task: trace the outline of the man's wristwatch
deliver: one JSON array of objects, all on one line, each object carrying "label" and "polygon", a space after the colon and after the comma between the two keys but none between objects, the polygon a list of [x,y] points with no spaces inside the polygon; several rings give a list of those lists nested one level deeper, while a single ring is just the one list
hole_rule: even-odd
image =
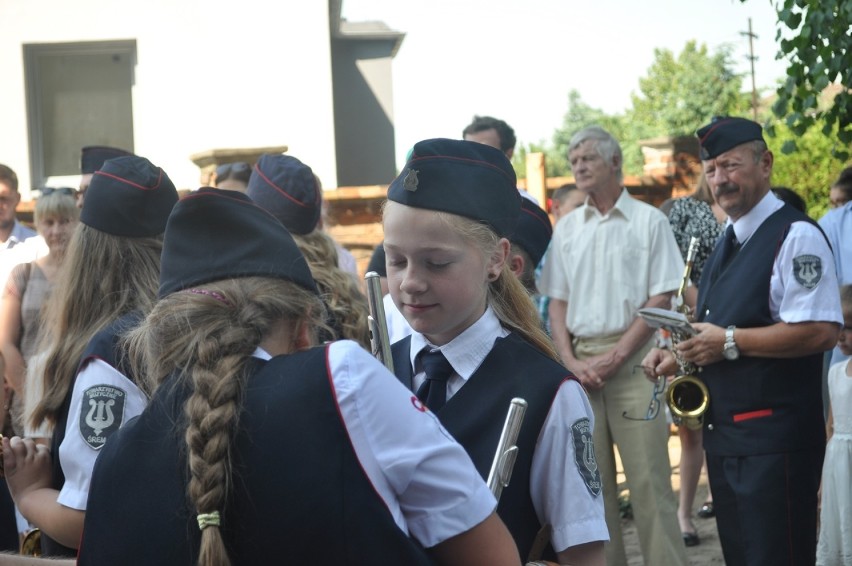
[{"label": "man's wristwatch", "polygon": [[725,332],[725,342],[723,348],[723,354],[724,358],[730,361],[736,360],[740,357],[740,352],[734,340],[734,334],[735,326],[728,326]]}]

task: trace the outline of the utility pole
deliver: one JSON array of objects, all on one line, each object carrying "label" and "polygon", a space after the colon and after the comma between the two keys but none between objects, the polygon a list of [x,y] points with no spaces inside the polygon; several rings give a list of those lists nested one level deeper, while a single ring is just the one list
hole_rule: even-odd
[{"label": "utility pole", "polygon": [[750,61],[751,69],[752,91],[752,101],[753,117],[754,121],[758,121],[758,106],[756,85],[755,76],[754,63],[757,58],[754,54],[753,47],[753,40],[758,38],[758,36],[752,32],[752,21],[750,17],[748,20],[748,32],[740,32],[741,35],[746,35],[749,39],[749,54],[748,58]]}]

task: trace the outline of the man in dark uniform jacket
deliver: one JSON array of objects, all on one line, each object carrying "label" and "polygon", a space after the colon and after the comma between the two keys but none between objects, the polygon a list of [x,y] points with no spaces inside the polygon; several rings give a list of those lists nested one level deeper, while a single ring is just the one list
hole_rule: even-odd
[{"label": "man in dark uniform jacket", "polygon": [[[834,345],[842,322],[837,283],[830,247],[820,229],[802,213],[779,200],[769,189],[774,155],[766,148],[760,125],[746,119],[723,117],[698,130],[704,173],[718,203],[729,216],[726,231],[706,265],[700,282],[696,313],[698,335],[677,345],[684,359],[703,367],[700,376],[709,388],[710,404],[704,419],[704,443],[723,554],[728,565],[814,565],[817,527],[817,499],[825,442],[821,395],[821,353]],[[663,355],[657,350],[643,364],[665,374],[671,366],[658,365]]]}]

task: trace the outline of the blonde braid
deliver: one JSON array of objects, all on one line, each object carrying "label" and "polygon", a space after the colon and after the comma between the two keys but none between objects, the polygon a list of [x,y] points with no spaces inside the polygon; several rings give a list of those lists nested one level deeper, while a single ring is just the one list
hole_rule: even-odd
[{"label": "blonde braid", "polygon": [[319,229],[305,235],[293,235],[296,243],[308,262],[313,277],[326,303],[329,312],[340,327],[342,335],[334,337],[354,340],[369,351],[370,347],[368,321],[369,309],[365,295],[360,290],[354,277],[338,267],[338,255],[333,241],[328,234]]},{"label": "blonde braid", "polygon": [[198,566],[227,566],[231,564],[219,526],[219,515],[224,516],[232,484],[232,442],[238,423],[251,355],[274,325],[284,320],[294,329],[305,323],[310,328],[322,327],[325,311],[319,298],[291,282],[275,279],[252,277],[208,283],[199,288],[171,294],[160,301],[142,324],[126,337],[132,363],[138,375],[148,375],[147,390],[152,391],[171,373],[178,372],[180,380],[188,381],[191,393],[184,405],[186,424],[185,439],[190,476],[187,491],[195,514],[204,516]]}]

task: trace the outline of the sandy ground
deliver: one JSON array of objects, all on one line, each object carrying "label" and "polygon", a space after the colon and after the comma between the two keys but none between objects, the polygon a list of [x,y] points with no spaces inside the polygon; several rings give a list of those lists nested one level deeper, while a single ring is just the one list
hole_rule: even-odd
[{"label": "sandy ground", "polygon": [[[701,540],[700,545],[686,548],[690,566],[723,565],[724,562],[714,518],[704,519],[695,516],[693,520]],[[622,525],[629,566],[643,566],[644,562],[642,557],[637,535],[636,525],[634,521],[623,519]],[[680,442],[676,434],[669,437],[669,453],[672,466],[672,484],[677,498],[680,484],[678,465],[680,458]],[[694,505],[694,512],[700,507],[704,500],[707,490],[707,479],[705,474],[700,479]],[[625,481],[623,474],[619,474],[619,486]]]}]

